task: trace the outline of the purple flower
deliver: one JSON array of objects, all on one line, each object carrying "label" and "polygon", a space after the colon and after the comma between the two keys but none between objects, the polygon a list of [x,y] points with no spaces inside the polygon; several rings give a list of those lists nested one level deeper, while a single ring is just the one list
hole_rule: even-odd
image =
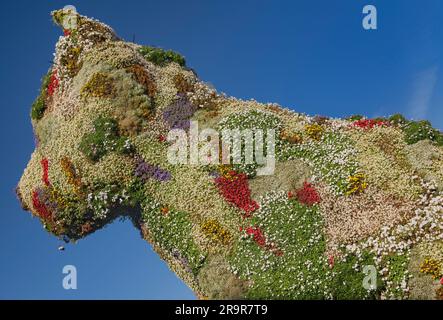
[{"label": "purple flower", "polygon": [[43,188],[39,187],[34,191],[38,194],[38,200],[39,198],[40,202],[44,204],[49,211],[54,212],[57,210],[58,206],[57,202],[51,196],[50,190],[46,187]]},{"label": "purple flower", "polygon": [[139,157],[136,161],[136,165],[134,173],[136,177],[138,177],[144,181],[146,181],[152,178],[158,181],[167,181],[171,179],[171,174],[167,171],[157,166],[147,163],[142,159]]},{"label": "purple flower", "polygon": [[211,171],[209,174],[211,177],[216,178],[220,177],[220,174],[216,171]]},{"label": "purple flower", "polygon": [[192,273],[192,269],[189,262],[187,258],[181,255],[179,251],[176,249],[172,249],[172,256],[178,260],[182,265],[184,268],[188,273]]},{"label": "purple flower", "polygon": [[198,108],[191,104],[187,97],[183,94],[179,94],[177,100],[171,105],[165,108],[163,112],[163,119],[168,125],[171,129],[181,129],[185,130],[189,129],[190,125],[190,119]]}]

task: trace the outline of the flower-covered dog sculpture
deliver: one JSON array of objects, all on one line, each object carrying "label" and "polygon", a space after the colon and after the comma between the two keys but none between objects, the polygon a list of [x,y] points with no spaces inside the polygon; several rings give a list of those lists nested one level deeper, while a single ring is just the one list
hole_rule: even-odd
[{"label": "flower-covered dog sculpture", "polygon": [[[40,94],[32,106],[31,116],[36,138],[36,147],[17,188],[17,193],[24,208],[40,219],[47,230],[66,241],[74,241],[86,236],[121,216],[130,218],[142,235],[174,272],[201,298],[334,299],[399,298],[434,298],[443,270],[443,201],[441,192],[443,185],[443,136],[426,121],[408,121],[400,115],[377,119],[367,119],[361,116],[339,119],[299,114],[274,104],[264,104],[227,97],[203,82],[186,65],[183,57],[174,52],[123,41],[106,25],[78,14],[70,7],[52,13],[54,21],[65,30],[57,43],[53,64],[43,80]],[[264,133],[260,140],[268,140],[272,132],[274,146],[265,153],[276,161],[272,171],[265,175],[258,174],[264,165],[255,160],[248,164],[242,154],[240,163],[223,162],[221,153],[208,155],[208,163],[191,163],[192,152],[197,150],[199,157],[205,154],[200,147],[205,141],[192,142],[191,133],[199,135],[205,129],[220,133],[229,129]],[[181,164],[169,160],[180,133],[186,161]],[[261,145],[254,134],[253,145]],[[246,137],[239,145],[246,146]]]}]

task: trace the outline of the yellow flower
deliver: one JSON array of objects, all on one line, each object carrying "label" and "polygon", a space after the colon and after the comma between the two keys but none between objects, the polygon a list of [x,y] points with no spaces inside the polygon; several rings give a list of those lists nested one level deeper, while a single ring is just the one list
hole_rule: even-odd
[{"label": "yellow flower", "polygon": [[231,237],[230,233],[221,226],[216,220],[211,219],[206,221],[201,225],[201,228],[204,234],[210,239],[216,242],[223,243],[221,244],[228,245],[231,241]]},{"label": "yellow flower", "polygon": [[218,167],[219,174],[225,178],[231,181],[233,181],[238,178],[237,176],[232,174],[233,170],[232,166],[230,165],[225,165],[223,164]]},{"label": "yellow flower", "polygon": [[348,189],[346,193],[348,195],[357,194],[362,192],[367,188],[367,184],[365,175],[362,173],[358,173],[348,178]]},{"label": "yellow flower", "polygon": [[431,275],[434,279],[438,279],[440,278],[442,274],[437,260],[431,258],[427,258],[421,263],[420,268],[420,272],[426,274]]},{"label": "yellow flower", "polygon": [[310,124],[305,126],[305,130],[307,135],[311,138],[315,140],[320,140],[321,137],[324,131],[324,130],[321,125],[315,124]]},{"label": "yellow flower", "polygon": [[83,195],[82,190],[82,184],[81,179],[76,173],[75,168],[73,164],[68,157],[64,157],[60,160],[60,164],[65,175],[67,177],[68,183],[72,185],[75,193],[78,195]]}]

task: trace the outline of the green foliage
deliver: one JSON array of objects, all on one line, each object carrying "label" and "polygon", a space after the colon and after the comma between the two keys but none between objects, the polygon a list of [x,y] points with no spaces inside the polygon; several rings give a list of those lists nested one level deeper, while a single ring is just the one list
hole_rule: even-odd
[{"label": "green foliage", "polygon": [[316,175],[322,177],[332,188],[336,194],[345,194],[349,189],[349,177],[353,176],[358,170],[358,163],[355,157],[353,142],[346,136],[338,132],[325,131],[319,141],[313,140],[306,143],[294,144],[281,140],[277,142],[276,151],[276,155],[279,161],[284,161],[294,159],[302,159],[306,160],[310,163],[313,170]]},{"label": "green foliage", "polygon": [[145,197],[144,192],[145,191],[143,181],[140,179],[133,179],[130,183],[128,189],[129,201],[129,205],[133,207],[134,207],[138,205],[143,201]]},{"label": "green foliage", "polygon": [[127,205],[129,201],[129,195],[126,189],[122,188],[119,184],[110,184],[104,185],[100,183],[91,187],[92,192],[88,194],[88,208],[92,210],[94,220],[102,220],[109,216],[110,210],[120,205]]},{"label": "green foliage", "polygon": [[371,119],[376,122],[381,122],[383,123],[388,122],[388,119],[384,117],[378,117]]},{"label": "green foliage", "polygon": [[360,120],[364,118],[364,116],[360,115],[353,115],[349,117],[345,120],[347,120],[352,122]]},{"label": "green foliage", "polygon": [[395,114],[389,117],[389,122],[394,125],[401,126],[402,126],[408,123],[408,121],[403,115],[399,114]]},{"label": "green foliage", "polygon": [[377,289],[369,291],[363,287],[363,281],[366,275],[363,271],[363,267],[367,265],[374,265],[373,255],[363,251],[362,257],[358,258],[355,256],[349,256],[335,264],[333,268],[333,272],[332,281],[330,285],[334,299],[343,300],[352,300],[373,299],[377,298],[382,286],[382,281],[379,275],[377,275]]},{"label": "green foliage", "polygon": [[[247,293],[247,298],[258,299],[268,298],[273,299],[364,299],[375,298],[379,290],[368,291],[363,286],[363,279],[366,275],[361,271],[364,265],[374,265],[374,261],[371,255],[364,253],[358,258],[350,254],[346,260],[338,261],[331,266],[325,254],[326,244],[323,232],[324,222],[317,206],[306,206],[301,204],[295,199],[288,200],[285,193],[270,192],[264,199],[263,205],[254,215],[250,222],[251,225],[259,225],[267,240],[267,246],[259,246],[251,237],[243,236],[235,246],[230,258],[231,268],[241,279],[251,281],[252,285]],[[275,249],[280,250],[283,254],[275,254]],[[275,246],[273,251],[271,243]]]},{"label": "green foliage", "polygon": [[441,134],[438,130],[434,129],[429,121],[423,120],[421,121],[412,121],[405,125],[403,128],[405,135],[405,140],[407,144],[414,144],[422,140],[428,139],[435,142],[440,143],[442,139]]},{"label": "green foliage", "polygon": [[107,153],[113,151],[123,154],[129,154],[133,149],[128,138],[119,135],[118,124],[114,119],[101,116],[94,121],[94,131],[84,135],[80,144],[80,149],[86,157],[93,161],[97,161]]},{"label": "green foliage", "polygon": [[31,112],[31,118],[35,120],[38,120],[42,118],[45,110],[46,108],[47,88],[49,84],[51,76],[51,70],[49,70],[47,74],[42,78],[42,81],[39,95],[33,103],[32,105]]},{"label": "green foliage", "polygon": [[148,46],[144,46],[139,49],[139,51],[145,59],[155,64],[160,66],[164,66],[169,63],[174,62],[178,64],[183,67],[186,65],[185,58],[176,52],[170,50],[166,50],[159,48]]},{"label": "green foliage", "polygon": [[402,286],[402,282],[406,283],[409,279],[408,270],[409,259],[407,255],[403,254],[391,254],[383,259],[383,264],[389,269],[389,273],[387,275],[387,282],[392,284],[389,286],[387,294],[392,298],[400,299],[404,298],[405,293],[400,289]]},{"label": "green foliage", "polygon": [[443,133],[440,131],[436,137],[435,141],[437,145],[442,146],[443,146]]},{"label": "green foliage", "polygon": [[222,119],[219,124],[220,129],[237,129],[241,130],[248,129],[262,129],[260,130],[272,129],[279,130],[281,126],[280,120],[275,115],[255,110],[249,111],[234,113]]},{"label": "green foliage", "polygon": [[[255,214],[249,224],[254,225],[260,225],[267,241],[275,243],[275,248],[282,251],[282,256],[265,247],[260,246],[250,237],[242,237],[236,245],[230,259],[232,268],[241,279],[251,281],[252,285],[247,294],[247,298],[258,299],[268,298],[273,299],[324,299],[328,290],[327,276],[328,270],[326,259],[324,255],[325,249],[325,241],[322,230],[323,226],[322,218],[316,206],[308,207],[302,205],[296,201],[288,201],[285,193],[270,193],[266,198],[261,208]],[[309,266],[305,265],[309,260]]]},{"label": "green foliage", "polygon": [[154,241],[178,260],[179,260],[183,268],[195,276],[205,260],[205,256],[193,240],[192,233],[192,228],[193,224],[187,213],[173,210],[163,206],[146,196],[142,204],[142,216],[143,222],[145,222]]},{"label": "green foliage", "polygon": [[35,120],[38,120],[42,118],[45,110],[46,108],[46,104],[45,100],[44,95],[40,94],[33,103],[32,105],[31,114],[31,118]]},{"label": "green foliage", "polygon": [[[272,114],[254,110],[242,112],[232,114],[222,119],[218,125],[223,136],[223,130],[229,129],[230,130],[240,130],[240,135],[242,130],[249,129],[254,132],[258,129],[263,130],[263,155],[266,155],[267,129],[275,129],[275,139],[277,142],[281,127],[281,123],[279,118]],[[249,164],[246,164],[244,152],[242,151],[241,164],[233,164],[233,169],[239,172],[245,173],[249,178],[253,178],[256,174],[256,171],[259,166],[255,161]],[[242,146],[241,150],[245,150],[245,137],[242,135]]]}]

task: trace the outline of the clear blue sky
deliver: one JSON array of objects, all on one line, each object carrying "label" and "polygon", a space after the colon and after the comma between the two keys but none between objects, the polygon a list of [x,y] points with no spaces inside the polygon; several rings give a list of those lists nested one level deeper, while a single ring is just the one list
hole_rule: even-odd
[{"label": "clear blue sky", "polygon": [[[0,298],[127,298],[140,299],[161,298],[192,299],[194,295],[160,260],[129,222],[117,222],[74,245],[68,245],[65,252],[58,252],[59,241],[45,232],[38,221],[20,209],[13,190],[34,148],[29,112],[31,103],[38,93],[40,78],[48,69],[55,43],[62,32],[51,23],[49,11],[73,4],[80,13],[97,18],[112,26],[121,37],[141,43],[173,49],[185,55],[189,66],[195,69],[201,78],[227,94],[242,98],[253,98],[262,102],[276,102],[301,112],[334,116],[344,116],[359,113],[372,117],[400,112],[415,118],[429,118],[438,128],[443,128],[443,34],[443,0],[416,0],[362,1],[358,0],[240,1],[181,1],[177,0],[161,1],[26,1],[1,2],[1,110],[1,152]],[[364,31],[361,25],[362,7],[367,4],[375,4],[378,10],[378,31]],[[78,271],[78,290],[65,291],[62,287],[62,267],[67,264],[75,264]]]}]

